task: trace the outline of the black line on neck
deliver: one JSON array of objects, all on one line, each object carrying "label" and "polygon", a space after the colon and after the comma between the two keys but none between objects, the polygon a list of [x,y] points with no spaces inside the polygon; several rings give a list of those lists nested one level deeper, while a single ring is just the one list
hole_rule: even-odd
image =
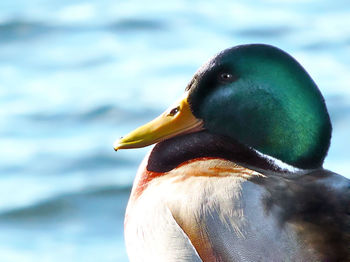
[{"label": "black line on neck", "polygon": [[210,133],[206,131],[198,132],[175,137],[159,143],[155,146],[150,155],[148,161],[147,170],[155,172],[167,172],[175,168],[184,162],[192,159],[204,157],[213,157],[222,158],[236,163],[248,168],[255,170],[267,170],[279,172],[283,172],[283,170],[273,164],[268,160],[250,148],[235,141],[227,137]]}]

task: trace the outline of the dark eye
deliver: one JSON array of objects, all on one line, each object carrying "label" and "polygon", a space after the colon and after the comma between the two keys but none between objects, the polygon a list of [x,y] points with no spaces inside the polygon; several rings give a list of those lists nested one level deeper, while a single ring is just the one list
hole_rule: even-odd
[{"label": "dark eye", "polygon": [[179,106],[175,108],[174,108],[169,112],[168,116],[172,116],[176,115],[179,111],[180,110]]},{"label": "dark eye", "polygon": [[232,82],[233,80],[233,75],[229,73],[221,73],[220,76],[220,80],[227,82]]}]

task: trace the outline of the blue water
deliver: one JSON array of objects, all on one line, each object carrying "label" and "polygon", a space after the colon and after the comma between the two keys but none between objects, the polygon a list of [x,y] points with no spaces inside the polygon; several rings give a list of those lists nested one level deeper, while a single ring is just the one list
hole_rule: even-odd
[{"label": "blue water", "polygon": [[237,44],[258,42],[276,45],[290,53],[300,61],[318,84],[326,99],[333,123],[333,141],[324,167],[350,177],[350,45],[350,6],[348,0],[330,1],[313,0],[283,1],[272,0],[206,1],[127,1],[105,0],[94,1],[64,0],[2,0],[0,4],[0,230],[0,262],[22,261],[66,261],[127,261],[123,239],[123,217],[132,181],[138,165],[147,149],[115,152],[111,148],[114,140],[132,129],[156,116],[181,95],[188,81],[199,66],[218,51]]}]

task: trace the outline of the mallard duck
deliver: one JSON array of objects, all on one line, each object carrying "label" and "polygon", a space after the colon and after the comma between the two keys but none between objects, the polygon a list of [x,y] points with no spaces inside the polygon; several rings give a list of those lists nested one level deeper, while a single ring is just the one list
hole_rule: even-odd
[{"label": "mallard duck", "polygon": [[131,262],[150,261],[176,262],[183,261],[223,262],[254,261],[350,261],[350,181],[342,176],[322,168],[329,147],[332,129],[324,99],[314,81],[298,62],[287,53],[275,47],[261,44],[239,45],[222,51],[202,66],[196,73],[186,88],[184,96],[156,119],[132,132],[114,143],[114,150],[136,148],[156,144],[141,164],[134,182],[125,217],[125,240],[129,257]]}]

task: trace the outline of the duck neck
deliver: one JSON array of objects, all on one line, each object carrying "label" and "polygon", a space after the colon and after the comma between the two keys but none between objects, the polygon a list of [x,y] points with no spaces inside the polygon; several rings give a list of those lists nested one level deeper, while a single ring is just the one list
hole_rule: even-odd
[{"label": "duck neck", "polygon": [[274,172],[287,175],[291,173],[306,173],[301,170],[287,165],[282,162],[262,154],[257,151],[239,143],[227,137],[210,133],[207,131],[198,132],[175,137],[159,143],[155,146],[150,154],[147,165],[147,171],[162,173],[170,171],[185,162],[193,159],[204,158],[219,158],[231,161],[245,167],[259,172],[266,171]]}]

